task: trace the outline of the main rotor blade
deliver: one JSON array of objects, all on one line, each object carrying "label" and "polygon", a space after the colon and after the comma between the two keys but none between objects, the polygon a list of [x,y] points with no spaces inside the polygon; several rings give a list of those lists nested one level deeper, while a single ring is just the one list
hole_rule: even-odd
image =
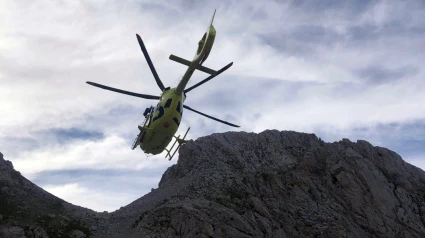
[{"label": "main rotor blade", "polygon": [[149,95],[136,93],[127,91],[114,88],[99,84],[88,81],[86,83],[96,87],[102,88],[103,89],[112,91],[128,95],[142,98],[147,99],[155,99],[157,100],[161,98],[158,96]]},{"label": "main rotor blade", "polygon": [[218,71],[217,72],[215,75],[212,75],[208,77],[200,82],[189,88],[184,90],[185,94],[186,93],[199,86],[203,84],[217,76],[229,68],[233,65],[233,62],[230,63]]},{"label": "main rotor blade", "polygon": [[157,73],[155,69],[145,46],[141,38],[137,33],[136,36],[139,43],[141,49],[150,68],[155,79],[157,83],[157,84],[161,90],[162,91],[164,91],[165,88]]},{"label": "main rotor blade", "polygon": [[188,106],[184,105],[182,106],[187,109],[202,115],[209,118],[220,122],[234,127],[241,127],[237,125],[235,125],[234,124],[218,119],[213,117],[205,114],[196,110],[193,109]]}]

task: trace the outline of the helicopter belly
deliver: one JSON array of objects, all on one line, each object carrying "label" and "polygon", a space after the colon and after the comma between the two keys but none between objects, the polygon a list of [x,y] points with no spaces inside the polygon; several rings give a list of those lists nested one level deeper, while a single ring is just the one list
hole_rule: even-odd
[{"label": "helicopter belly", "polygon": [[153,130],[151,131],[145,135],[143,143],[140,145],[142,150],[146,153],[155,154],[153,155],[158,154],[162,152],[165,149],[172,139],[172,135],[165,133],[158,132],[157,130]]}]

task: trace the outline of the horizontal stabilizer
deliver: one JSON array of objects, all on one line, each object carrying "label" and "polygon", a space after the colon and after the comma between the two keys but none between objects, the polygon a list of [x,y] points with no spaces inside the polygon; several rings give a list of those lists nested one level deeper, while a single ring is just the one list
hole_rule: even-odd
[{"label": "horizontal stabilizer", "polygon": [[[169,59],[182,64],[187,66],[190,67],[191,63],[191,62],[187,60],[171,54],[169,58]],[[201,65],[200,65],[196,68],[199,70],[203,72],[207,73],[211,75],[214,75],[218,72],[216,71],[211,69],[203,66]]]}]

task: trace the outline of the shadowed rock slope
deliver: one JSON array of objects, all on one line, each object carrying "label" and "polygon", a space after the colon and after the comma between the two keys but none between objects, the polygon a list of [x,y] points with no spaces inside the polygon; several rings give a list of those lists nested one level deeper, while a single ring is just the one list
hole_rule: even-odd
[{"label": "shadowed rock slope", "polygon": [[54,196],[40,188],[25,178],[13,168],[12,162],[4,160],[2,152],[0,154],[0,237],[34,237],[38,238],[55,237],[82,237],[90,235],[91,231],[81,218],[91,215],[95,217],[95,212],[87,209],[72,205]]},{"label": "shadowed rock slope", "polygon": [[115,212],[107,214],[89,214],[79,218],[92,228],[92,237],[425,237],[425,172],[405,162],[396,153],[381,147],[375,147],[365,141],[350,142],[346,139],[332,143],[325,143],[312,134],[283,131],[268,130],[261,133],[231,132],[215,134],[192,141],[180,147],[178,163],[170,167],[164,174],[157,189]]}]

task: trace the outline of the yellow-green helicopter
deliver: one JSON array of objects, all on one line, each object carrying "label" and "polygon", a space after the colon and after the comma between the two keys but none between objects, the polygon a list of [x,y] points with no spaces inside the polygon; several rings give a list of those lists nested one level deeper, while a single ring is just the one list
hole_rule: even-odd
[{"label": "yellow-green helicopter", "polygon": [[[143,126],[138,126],[140,132],[136,138],[132,146],[133,151],[139,145],[142,150],[147,154],[158,154],[166,150],[170,161],[182,143],[186,143],[185,138],[190,128],[190,126],[182,138],[175,136],[182,118],[184,108],[202,115],[209,118],[234,127],[240,127],[233,124],[202,113],[184,104],[186,97],[186,93],[210,80],[223,72],[232,66],[233,61],[218,71],[213,70],[202,65],[209,55],[215,39],[216,31],[212,24],[215,16],[215,10],[207,30],[199,42],[195,56],[192,61],[189,61],[171,54],[169,59],[187,66],[189,66],[176,88],[165,88],[156,71],[144,44],[140,36],[136,34],[137,40],[156,81],[162,92],[160,96],[141,94],[122,90],[91,82],[85,82],[93,86],[112,91],[141,98],[159,100],[155,108],[152,106],[146,109],[144,113],[145,119]],[[186,89],[185,88],[195,69],[210,74],[210,76],[196,84]],[[171,141],[173,137],[176,139],[170,150],[165,149]],[[177,141],[178,145],[171,155],[171,152]]]}]

